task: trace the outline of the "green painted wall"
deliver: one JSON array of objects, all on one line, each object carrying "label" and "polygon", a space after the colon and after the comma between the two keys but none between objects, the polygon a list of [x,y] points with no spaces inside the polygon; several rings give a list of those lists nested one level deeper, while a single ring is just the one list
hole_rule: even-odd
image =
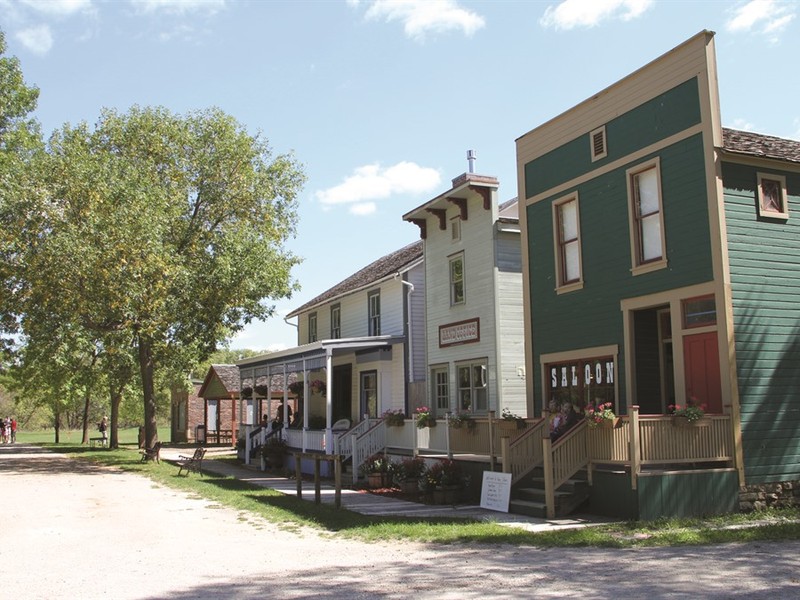
[{"label": "green painted wall", "polygon": [[651,520],[663,517],[699,517],[737,512],[738,504],[738,477],[734,469],[724,471],[644,474],[638,478],[638,490],[639,520]]},{"label": "green painted wall", "polygon": [[746,483],[759,483],[800,478],[800,174],[786,173],[790,217],[787,221],[759,219],[757,215],[757,172],[780,172],[723,162],[722,170],[725,193],[725,210],[732,289],[734,325]]},{"label": "green painted wall", "polygon": [[592,163],[588,132],[524,166],[526,199],[603,165],[626,156],[640,149],[686,129],[701,122],[701,115],[697,79],[693,78],[605,124],[608,143],[608,156]]},{"label": "green painted wall", "polygon": [[[564,193],[527,207],[531,302],[533,307],[532,324],[535,366],[541,354],[617,343],[620,348],[618,371],[621,400],[625,398],[621,300],[628,298],[708,281],[712,278],[709,226],[702,141],[699,134],[665,148],[660,151],[662,189],[668,268],[638,276],[631,275],[626,169],[646,161],[647,157],[596,177],[573,189],[578,190],[584,283],[582,290],[560,295],[555,294],[555,266],[552,224],[552,202]],[[541,375],[537,368],[534,373],[536,410],[541,410]]]}]

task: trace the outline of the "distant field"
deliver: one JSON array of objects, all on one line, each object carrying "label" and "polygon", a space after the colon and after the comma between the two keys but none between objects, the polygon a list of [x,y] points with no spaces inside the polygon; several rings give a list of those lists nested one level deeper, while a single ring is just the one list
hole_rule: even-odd
[{"label": "distant field", "polygon": [[[47,430],[28,431],[22,430],[17,431],[17,442],[22,443],[54,443],[55,439],[55,433],[53,429]],[[59,444],[70,445],[80,444],[82,437],[82,430],[68,430],[62,429],[59,433]],[[138,444],[138,427],[119,429],[119,440],[120,444]],[[158,427],[158,438],[163,441],[168,441],[170,437],[170,427]],[[89,437],[99,437],[99,433],[95,426],[89,430]]]}]

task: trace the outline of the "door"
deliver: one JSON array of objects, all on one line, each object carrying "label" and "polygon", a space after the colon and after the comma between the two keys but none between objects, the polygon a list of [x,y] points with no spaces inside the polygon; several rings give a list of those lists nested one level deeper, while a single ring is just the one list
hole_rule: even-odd
[{"label": "door", "polygon": [[717,337],[716,332],[701,333],[683,337],[684,355],[684,364],[687,400],[691,400],[696,404],[706,404],[708,412],[717,413],[722,413],[720,370]]},{"label": "door", "polygon": [[352,366],[348,364],[333,367],[333,380],[332,384],[333,388],[331,400],[332,402],[332,413],[333,423],[341,419],[345,419],[352,420]]}]

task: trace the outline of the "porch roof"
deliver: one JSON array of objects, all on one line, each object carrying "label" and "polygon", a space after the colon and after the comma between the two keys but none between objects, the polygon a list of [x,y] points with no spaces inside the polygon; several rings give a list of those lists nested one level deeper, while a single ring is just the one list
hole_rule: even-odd
[{"label": "porch roof", "polygon": [[404,342],[406,337],[386,335],[322,340],[288,349],[241,360],[234,363],[241,369],[286,366],[288,371],[302,371],[303,361],[326,358],[337,353],[353,352],[370,349],[387,348],[395,344]]}]

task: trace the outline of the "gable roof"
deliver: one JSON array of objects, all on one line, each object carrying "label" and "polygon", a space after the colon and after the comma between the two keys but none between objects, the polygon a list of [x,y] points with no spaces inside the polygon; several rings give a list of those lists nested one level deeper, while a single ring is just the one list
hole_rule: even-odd
[{"label": "gable roof", "polygon": [[287,319],[293,317],[315,306],[374,284],[409,268],[422,258],[422,241],[418,240],[371,263],[346,279],[307,302],[287,315]]},{"label": "gable roof", "polygon": [[723,150],[726,152],[771,159],[779,160],[796,163],[800,163],[800,141],[791,140],[772,136],[727,128],[723,128]]},{"label": "gable roof", "polygon": [[236,365],[222,364],[212,364],[209,369],[198,392],[199,397],[206,397],[206,394],[211,393],[219,392],[219,387],[222,387],[227,397],[231,394],[235,394],[238,397],[240,385],[240,378],[239,369]]}]

